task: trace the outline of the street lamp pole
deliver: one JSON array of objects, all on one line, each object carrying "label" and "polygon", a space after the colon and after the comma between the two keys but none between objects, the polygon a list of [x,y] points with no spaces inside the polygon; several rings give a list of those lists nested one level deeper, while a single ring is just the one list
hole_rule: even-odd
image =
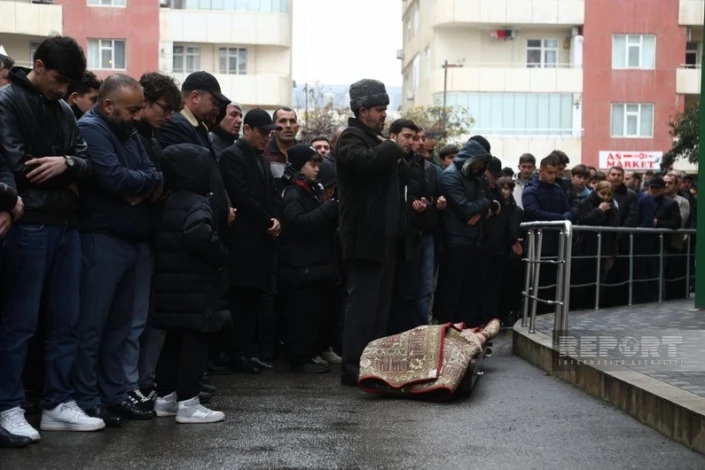
[{"label": "street lamp pole", "polygon": [[445,133],[447,125],[447,94],[448,72],[448,68],[458,68],[462,67],[462,64],[449,64],[446,59],[443,66],[444,70],[444,78],[443,101],[443,128],[441,131]]},{"label": "street lamp pole", "polygon": [[[695,284],[695,307],[699,309],[705,309],[705,201],[699,201],[697,212],[698,219],[697,230],[699,234],[696,239],[696,257]],[[705,148],[701,142],[699,146],[698,171],[705,168]],[[705,49],[701,61],[701,93],[705,88]],[[702,195],[705,190],[705,176],[698,178],[698,193]],[[705,119],[700,114],[700,136],[705,136]],[[705,16],[703,19],[703,40],[705,45]],[[700,110],[703,110],[701,105]]]}]

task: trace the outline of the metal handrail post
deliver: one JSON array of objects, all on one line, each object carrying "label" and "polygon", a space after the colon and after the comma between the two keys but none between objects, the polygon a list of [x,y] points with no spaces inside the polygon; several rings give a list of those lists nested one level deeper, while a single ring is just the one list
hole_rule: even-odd
[{"label": "metal handrail post", "polygon": [[561,329],[561,335],[566,335],[568,328],[570,301],[571,272],[572,264],[572,241],[573,237],[572,224],[568,221],[566,222],[565,259],[565,264],[563,306],[562,305],[563,311]]},{"label": "metal handrail post", "polygon": [[601,273],[602,267],[601,262],[602,232],[598,232],[597,237],[598,242],[597,247],[596,279],[595,288],[596,289],[595,296],[595,304],[594,309],[599,310],[600,294]]},{"label": "metal handrail post", "polygon": [[628,286],[629,288],[629,292],[628,305],[631,306],[633,305],[634,271],[634,263],[633,259],[634,255],[634,234],[632,233],[629,240],[630,241],[629,248],[629,282]]},{"label": "metal handrail post", "polygon": [[685,257],[686,265],[686,286],[685,297],[687,300],[690,296],[690,282],[691,284],[690,275],[690,254],[691,256],[690,242],[691,240],[689,236],[686,240],[686,259]]},{"label": "metal handrail post", "polygon": [[664,278],[664,236],[662,232],[659,236],[660,240],[659,263],[659,285],[658,302],[661,303],[663,302]]},{"label": "metal handrail post", "polygon": [[563,308],[564,280],[564,276],[565,272],[564,268],[565,256],[565,231],[561,230],[559,233],[559,241],[557,261],[556,286],[556,292],[554,320],[553,335],[553,345],[559,345],[559,333],[562,322]]},{"label": "metal handrail post", "polygon": [[525,279],[524,291],[525,295],[523,309],[522,323],[521,326],[526,328],[529,311],[529,303],[531,300],[529,296],[533,294],[530,291],[532,279],[533,269],[534,243],[534,229],[529,229],[527,236],[528,243],[527,244],[527,258],[526,262]]},{"label": "metal handrail post", "polygon": [[535,327],[538,301],[535,299],[539,298],[539,283],[540,273],[543,235],[543,231],[539,228],[537,235],[537,245],[535,253],[536,255],[536,261],[534,271],[533,285],[532,300],[532,307],[529,328],[529,333],[535,333]]}]

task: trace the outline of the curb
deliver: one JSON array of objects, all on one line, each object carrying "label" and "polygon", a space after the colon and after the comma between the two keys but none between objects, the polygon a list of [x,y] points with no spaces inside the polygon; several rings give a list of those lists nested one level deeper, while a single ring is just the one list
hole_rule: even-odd
[{"label": "curb", "polygon": [[705,398],[701,397],[622,366],[611,365],[608,370],[602,366],[577,363],[568,366],[562,365],[558,367],[559,359],[565,361],[552,346],[552,338],[542,333],[528,334],[528,327],[514,326],[512,334],[513,353],[537,367],[618,408],[644,424],[660,432],[667,437],[701,454],[705,454]]}]

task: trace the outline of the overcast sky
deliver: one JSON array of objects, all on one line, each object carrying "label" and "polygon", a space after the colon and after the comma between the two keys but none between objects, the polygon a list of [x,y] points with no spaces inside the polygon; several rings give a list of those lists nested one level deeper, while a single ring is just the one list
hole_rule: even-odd
[{"label": "overcast sky", "polygon": [[373,78],[381,80],[390,86],[401,86],[402,80],[400,61],[396,59],[396,50],[401,48],[402,39],[401,0],[293,0],[294,21],[293,42],[293,77],[298,83],[319,81],[328,85],[347,85],[362,78]]}]

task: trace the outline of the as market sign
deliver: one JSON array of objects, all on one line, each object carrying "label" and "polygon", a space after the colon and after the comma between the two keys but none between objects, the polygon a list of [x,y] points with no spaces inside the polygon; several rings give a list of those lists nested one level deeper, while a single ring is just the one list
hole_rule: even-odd
[{"label": "as market sign", "polygon": [[599,167],[602,169],[608,169],[614,167],[620,167],[625,169],[646,170],[652,169],[656,170],[660,168],[661,160],[663,156],[663,152],[640,152],[618,151],[599,151]]}]

